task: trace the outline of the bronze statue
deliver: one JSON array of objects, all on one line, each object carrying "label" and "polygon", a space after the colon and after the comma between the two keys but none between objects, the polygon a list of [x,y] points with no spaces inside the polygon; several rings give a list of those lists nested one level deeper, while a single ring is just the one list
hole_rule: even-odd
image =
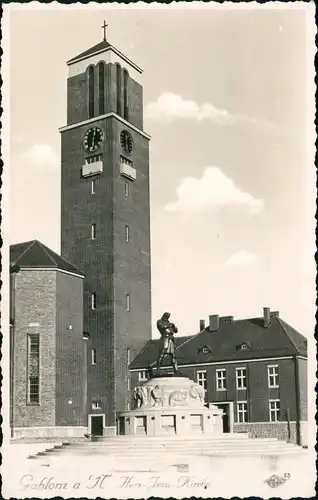
[{"label": "bronze statue", "polygon": [[174,334],[178,332],[177,326],[169,321],[170,313],[165,312],[162,316],[157,322],[157,327],[161,335],[161,340],[162,344],[161,348],[157,362],[157,370],[159,371],[163,360],[165,356],[169,355],[170,356],[174,371],[175,375],[178,371],[177,364],[175,353],[175,339]]}]

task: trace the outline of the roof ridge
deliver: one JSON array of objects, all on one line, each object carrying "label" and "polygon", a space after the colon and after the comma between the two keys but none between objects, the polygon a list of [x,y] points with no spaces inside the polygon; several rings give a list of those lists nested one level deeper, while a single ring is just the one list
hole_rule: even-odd
[{"label": "roof ridge", "polygon": [[51,256],[47,250],[47,248],[43,243],[39,242],[39,244],[44,251],[47,255],[49,258],[50,259],[52,260],[54,264],[58,267],[58,265],[54,258]]},{"label": "roof ridge", "polygon": [[131,364],[130,363],[130,367],[138,358],[143,352],[146,348],[150,341],[151,343],[154,339],[150,339],[150,340],[149,339],[141,350],[133,360]]},{"label": "roof ridge", "polygon": [[[74,264],[63,257],[62,256],[62,255],[57,254],[62,260],[66,262],[79,272],[81,274],[84,276],[85,276],[84,272],[82,271],[76,266]],[[56,253],[55,251],[54,253]]]},{"label": "roof ridge", "polygon": [[287,331],[286,330],[286,329],[282,323],[280,318],[278,317],[276,317],[276,319],[280,325],[287,337],[290,342],[295,349],[298,354],[298,352],[299,350],[292,339],[290,337]]},{"label": "roof ridge", "polygon": [[39,241],[37,240],[32,240],[31,239],[30,244],[19,256],[15,263],[16,264],[21,257],[35,244],[35,242]]}]

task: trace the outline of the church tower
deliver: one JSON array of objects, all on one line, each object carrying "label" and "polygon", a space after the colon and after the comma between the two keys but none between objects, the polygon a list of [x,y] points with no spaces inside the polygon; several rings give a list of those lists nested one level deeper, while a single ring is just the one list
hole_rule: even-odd
[{"label": "church tower", "polygon": [[84,343],[87,349],[87,389],[83,395],[87,400],[88,428],[92,431],[93,422],[92,414],[100,415],[103,427],[114,426],[116,422],[116,413],[128,408],[131,400],[131,391],[128,365],[141,348],[151,337],[150,215],[149,186],[149,137],[143,130],[143,90],[141,84],[142,70],[134,63],[107,41],[104,22],[104,40],[68,61],[69,73],[67,83],[67,125],[61,128],[61,255],[84,272]]}]

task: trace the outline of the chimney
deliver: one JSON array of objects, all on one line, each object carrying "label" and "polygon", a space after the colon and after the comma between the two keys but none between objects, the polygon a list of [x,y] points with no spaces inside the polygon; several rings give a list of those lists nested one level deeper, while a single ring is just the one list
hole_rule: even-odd
[{"label": "chimney", "polygon": [[219,328],[219,315],[210,315],[209,318],[209,330],[212,331],[217,331]]},{"label": "chimney", "polygon": [[199,329],[200,333],[202,331],[205,329],[205,320],[202,320],[201,318],[200,323],[200,328],[199,326],[200,330]]},{"label": "chimney", "polygon": [[271,318],[270,308],[266,307],[263,308],[264,314],[263,313],[264,321],[264,327],[267,328],[270,326],[270,316]]}]

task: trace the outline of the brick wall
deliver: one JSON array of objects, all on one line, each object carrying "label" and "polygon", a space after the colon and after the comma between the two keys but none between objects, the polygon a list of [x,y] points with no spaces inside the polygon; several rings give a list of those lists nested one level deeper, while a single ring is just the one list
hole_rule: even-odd
[{"label": "brick wall", "polygon": [[[48,426],[55,426],[55,395],[56,383],[55,379],[56,357],[55,333],[56,327],[56,271],[43,271],[35,270],[22,270],[16,275],[15,290],[15,314],[14,337],[14,394],[13,417],[13,427]],[[27,405],[27,340],[28,334],[39,334],[40,338],[40,405]]]},{"label": "brick wall", "polygon": [[56,425],[61,426],[68,425],[87,425],[86,412],[83,415],[83,386],[84,366],[86,362],[84,355],[83,324],[83,279],[78,277],[59,272],[57,272],[56,279]]},{"label": "brick wall", "polygon": [[234,432],[242,432],[240,433],[249,432],[250,437],[257,438],[275,438],[291,442],[297,445],[297,439],[296,422],[291,422],[288,426],[288,422],[283,422],[279,423],[266,423],[240,424],[234,423]]}]

